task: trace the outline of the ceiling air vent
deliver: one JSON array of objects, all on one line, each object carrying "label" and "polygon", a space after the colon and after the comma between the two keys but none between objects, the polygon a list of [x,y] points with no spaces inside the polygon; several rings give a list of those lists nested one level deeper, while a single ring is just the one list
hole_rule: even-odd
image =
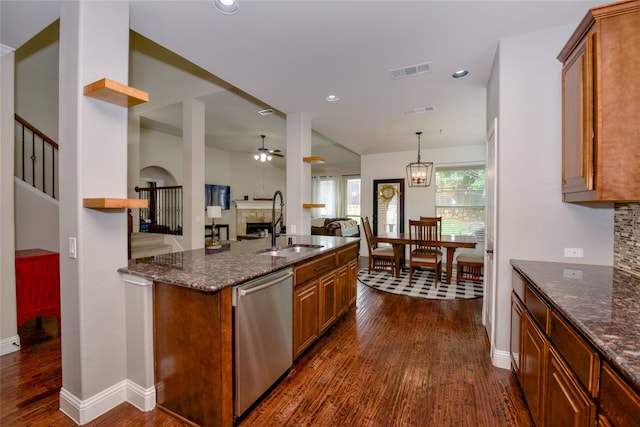
[{"label": "ceiling air vent", "polygon": [[435,111],[435,107],[433,106],[422,106],[424,107],[419,107],[408,109],[404,112],[407,114],[413,114],[430,112]]},{"label": "ceiling air vent", "polygon": [[421,64],[400,68],[390,70],[391,78],[394,79],[398,79],[407,77],[419,74],[430,72],[430,67],[431,61],[426,63]]},{"label": "ceiling air vent", "polygon": [[269,115],[274,113],[274,110],[270,109],[265,109],[258,111],[259,114],[264,116]]}]

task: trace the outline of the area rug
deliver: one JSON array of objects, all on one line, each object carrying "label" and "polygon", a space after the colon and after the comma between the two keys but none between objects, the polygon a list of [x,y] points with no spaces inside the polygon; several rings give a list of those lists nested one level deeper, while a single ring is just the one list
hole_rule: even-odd
[{"label": "area rug", "polygon": [[460,284],[456,283],[455,273],[452,276],[450,285],[439,281],[437,288],[434,287],[434,280],[435,274],[434,270],[418,269],[414,270],[412,286],[409,286],[409,270],[402,270],[399,278],[394,278],[389,272],[383,271],[373,271],[368,275],[368,268],[363,268],[358,273],[358,280],[369,287],[383,291],[401,295],[431,299],[466,299],[483,297],[483,284],[466,280],[462,280]]}]

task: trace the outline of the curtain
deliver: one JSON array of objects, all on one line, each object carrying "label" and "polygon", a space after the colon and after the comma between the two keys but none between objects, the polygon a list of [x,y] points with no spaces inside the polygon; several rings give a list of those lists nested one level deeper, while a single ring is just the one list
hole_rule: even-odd
[{"label": "curtain", "polygon": [[315,209],[314,217],[323,217],[332,218],[345,216],[344,195],[344,184],[340,178],[335,176],[312,176],[312,199],[314,203],[321,203],[326,204],[324,208]]}]

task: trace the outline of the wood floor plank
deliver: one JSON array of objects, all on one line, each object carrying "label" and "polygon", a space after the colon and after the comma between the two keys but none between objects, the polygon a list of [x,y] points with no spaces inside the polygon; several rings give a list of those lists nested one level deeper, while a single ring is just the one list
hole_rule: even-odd
[{"label": "wood floor plank", "polygon": [[[533,425],[513,372],[493,367],[489,359],[489,346],[481,320],[482,300],[445,301],[420,299],[384,293],[358,284],[357,310],[352,310],[296,361],[289,374],[239,423],[240,427],[265,426],[359,426],[519,426],[528,427]],[[76,425],[59,410],[59,391],[61,386],[60,345],[55,319],[44,318],[41,327],[29,322],[19,330],[23,344],[21,351],[1,357],[1,392],[0,425],[33,426],[71,426]],[[184,424],[158,409],[144,413],[126,402],[86,425],[93,426],[180,426]]]}]

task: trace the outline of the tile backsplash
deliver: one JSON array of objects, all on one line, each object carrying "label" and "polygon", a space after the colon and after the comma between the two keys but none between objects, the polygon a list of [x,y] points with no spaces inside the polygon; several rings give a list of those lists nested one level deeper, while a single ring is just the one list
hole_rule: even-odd
[{"label": "tile backsplash", "polygon": [[614,213],[614,266],[640,276],[640,203],[616,203]]}]

